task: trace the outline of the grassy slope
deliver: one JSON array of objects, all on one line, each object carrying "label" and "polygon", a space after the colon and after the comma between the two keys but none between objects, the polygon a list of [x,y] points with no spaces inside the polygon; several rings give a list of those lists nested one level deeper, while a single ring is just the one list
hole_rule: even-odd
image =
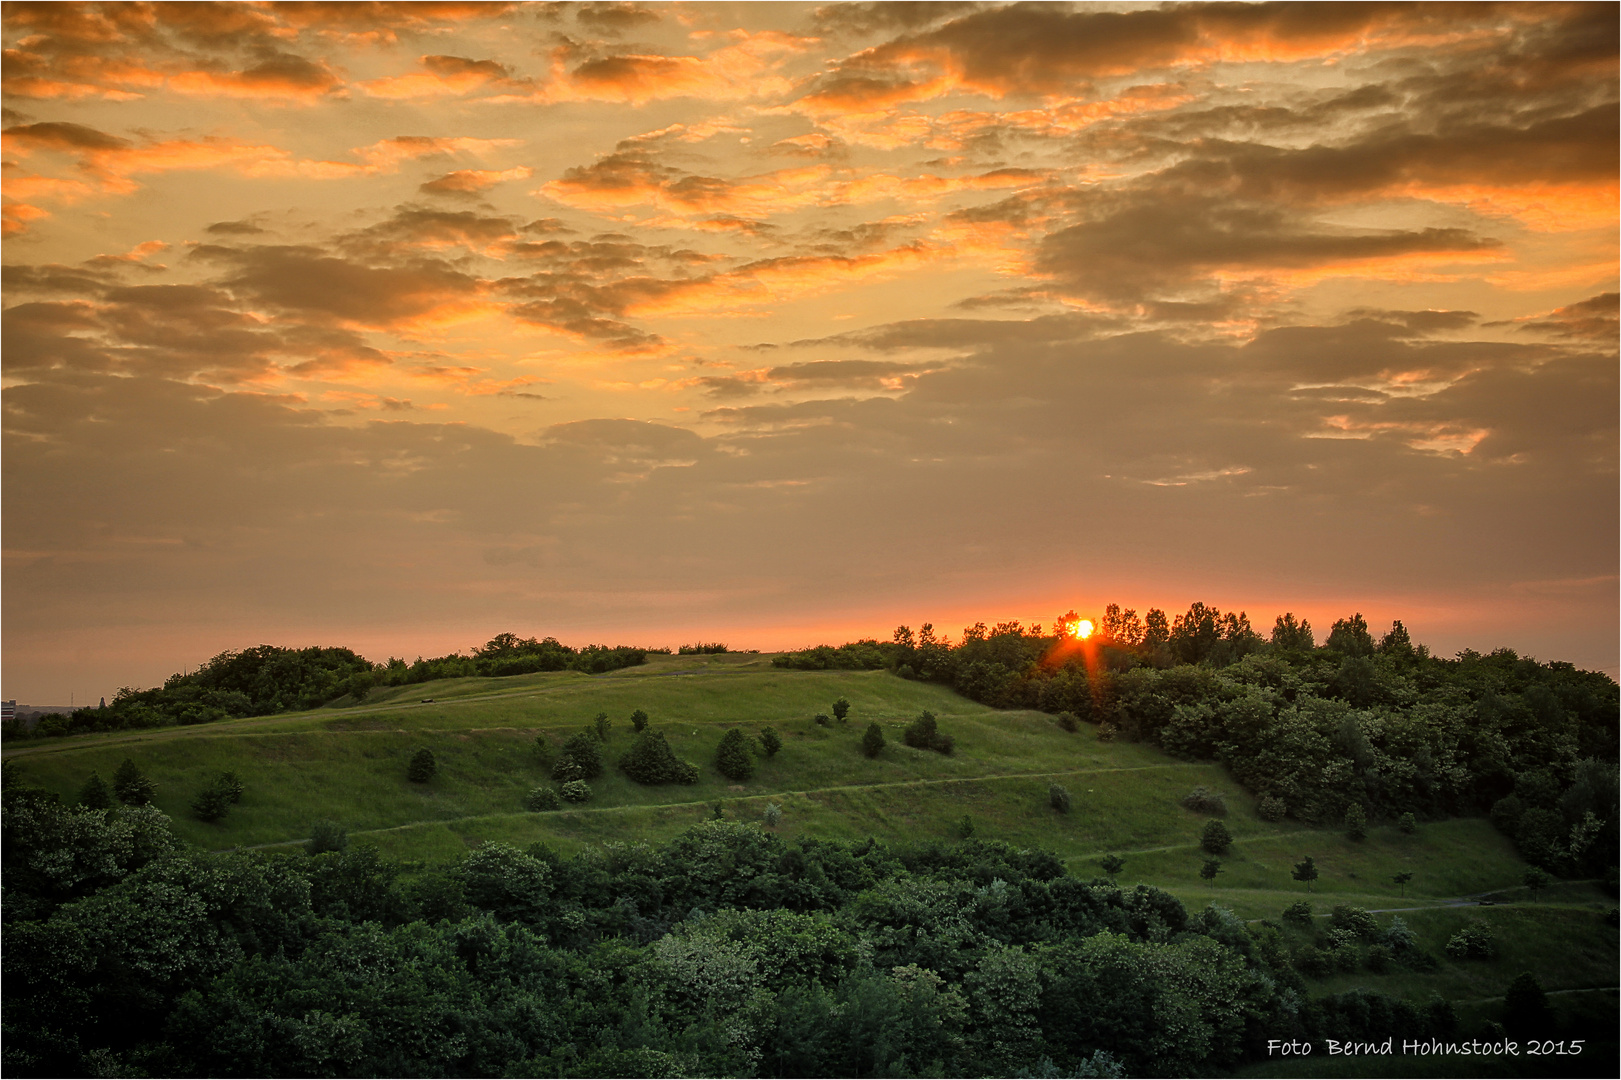
[{"label": "grassy slope", "polygon": [[[1401,912],[1433,954],[1466,919],[1484,919],[1497,927],[1502,953],[1494,962],[1443,963],[1435,974],[1339,975],[1315,985],[1314,993],[1367,985],[1418,997],[1437,991],[1489,1017],[1514,974],[1533,969],[1551,991],[1616,985],[1616,932],[1601,922],[1608,898],[1588,885],[1560,886],[1532,905],[1516,885],[1524,868],[1509,843],[1481,819],[1425,824],[1414,837],[1380,826],[1358,844],[1336,832],[1262,821],[1248,796],[1216,765],[1183,762],[1141,745],[1098,743],[1090,726],[1072,735],[1041,713],[991,710],[942,689],[876,672],[790,672],[772,669],[767,656],[657,657],[642,667],[595,677],[566,673],[442,682],[380,691],[364,706],[129,735],[85,737],[6,748],[30,779],[71,799],[92,769],[107,779],[129,755],[160,785],[157,801],[185,839],[206,849],[297,844],[320,817],[343,822],[352,837],[403,859],[450,860],[482,841],[546,842],[563,851],[609,840],[665,840],[707,815],[723,799],[729,816],[757,820],[769,800],[784,806],[781,833],[904,841],[956,838],[956,823],[968,813],[980,837],[1054,850],[1083,878],[1095,875],[1097,856],[1116,851],[1128,860],[1123,881],[1148,881],[1177,893],[1192,910],[1214,900],[1249,918],[1274,918],[1290,902],[1309,897],[1322,912],[1337,902]],[[591,804],[541,815],[520,810],[523,793],[548,780],[534,745],[538,735],[557,746],[603,710],[615,723]],[[702,781],[692,787],[640,788],[611,766],[633,740],[627,716],[644,708],[678,754],[701,766]],[[1216,884],[1201,881],[1197,836],[1205,818],[1182,809],[1179,797],[1199,784],[1228,791],[1228,825],[1237,839]],[[712,768],[721,731],[741,723],[751,733],[770,723],[783,735],[785,747],[746,783],[731,784]],[[191,818],[187,804],[213,775],[229,768],[246,783],[246,798],[222,823],[208,825]],[[903,746],[900,728],[926,707],[958,741],[952,758]],[[405,780],[406,761],[423,745],[435,751],[441,773],[427,786]],[[1288,872],[1305,853],[1315,856],[1322,875],[1310,897]],[[890,743],[875,761],[859,754],[860,734],[875,719]],[[1505,889],[1508,907],[1444,907],[1448,899]],[[842,695],[853,705],[849,722],[823,728],[811,720]],[[1046,791],[1053,780],[1066,785],[1075,802],[1068,816],[1050,810]],[[1404,898],[1389,879],[1400,869],[1415,873]]]}]

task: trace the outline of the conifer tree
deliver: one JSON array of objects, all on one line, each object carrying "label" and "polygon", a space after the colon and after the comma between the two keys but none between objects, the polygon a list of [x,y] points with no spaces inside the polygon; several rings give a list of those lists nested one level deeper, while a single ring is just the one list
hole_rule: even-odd
[{"label": "conifer tree", "polygon": [[147,777],[130,759],[126,757],[115,772],[113,780],[113,790],[120,801],[128,805],[142,805],[150,803],[156,791],[156,784]]},{"label": "conifer tree", "polygon": [[103,780],[94,772],[81,788],[78,795],[79,804],[90,809],[101,810],[110,808],[113,804],[113,798],[111,792]]},{"label": "conifer tree", "polygon": [[437,770],[437,763],[431,751],[425,748],[416,751],[409,764],[407,774],[409,780],[416,783],[427,783],[432,779]]},{"label": "conifer tree", "polygon": [[740,728],[731,728],[723,737],[717,750],[716,767],[724,776],[736,781],[748,780],[754,773],[754,760],[749,741]]},{"label": "conifer tree", "polygon": [[869,724],[862,739],[862,750],[867,757],[874,758],[882,751],[885,745],[885,739],[878,724],[874,722]]}]

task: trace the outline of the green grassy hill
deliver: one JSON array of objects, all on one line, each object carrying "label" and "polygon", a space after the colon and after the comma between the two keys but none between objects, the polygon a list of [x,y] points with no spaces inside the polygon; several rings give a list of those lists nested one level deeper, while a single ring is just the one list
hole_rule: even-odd
[{"label": "green grassy hill", "polygon": [[[1601,920],[1612,900],[1591,884],[1561,884],[1533,903],[1518,882],[1525,868],[1508,841],[1481,818],[1424,824],[1413,837],[1377,825],[1361,843],[1331,831],[1260,820],[1253,800],[1217,765],[1181,761],[1142,745],[1100,742],[1090,724],[1071,734],[1041,712],[991,710],[935,685],[906,681],[885,672],[803,672],[774,669],[768,655],[656,656],[643,666],[597,676],[566,673],[446,681],[380,690],[364,705],[175,729],[62,739],[7,748],[6,760],[69,802],[93,770],[106,779],[129,756],[159,785],[156,801],[186,840],[206,850],[297,845],[319,818],[338,820],[356,841],[403,860],[452,861],[483,841],[544,842],[563,852],[610,840],[665,840],[705,817],[720,800],[728,817],[758,821],[768,801],[783,807],[780,833],[907,842],[955,840],[964,814],[972,819],[975,836],[1055,851],[1079,877],[1096,876],[1099,856],[1117,852],[1127,860],[1122,880],[1149,882],[1176,893],[1191,910],[1214,900],[1248,919],[1275,918],[1288,903],[1309,898],[1322,913],[1338,902],[1401,913],[1441,962],[1437,972],[1339,975],[1318,981],[1313,993],[1364,985],[1419,996],[1433,991],[1490,1013],[1517,972],[1532,969],[1565,1007],[1615,1011],[1616,933]],[[557,746],[603,711],[614,724],[592,801],[580,807],[535,814],[521,808],[526,791],[549,780],[535,739]],[[639,787],[613,767],[634,739],[628,716],[639,707],[703,776],[696,786]],[[1215,883],[1201,881],[1198,836],[1207,818],[1182,808],[1179,799],[1198,784],[1226,792],[1234,844]],[[771,724],[785,743],[746,783],[730,783],[714,769],[714,752],[725,728],[741,725],[750,735]],[[232,770],[246,786],[243,802],[217,825],[195,820],[188,804],[216,774]],[[1496,961],[1455,963],[1443,957],[1446,938],[1471,918],[1494,925],[1502,948]],[[902,727],[926,708],[957,741],[950,757],[902,745]],[[426,786],[406,780],[406,762],[422,746],[436,754],[440,773]],[[1310,853],[1322,871],[1311,895],[1290,877],[1291,866]],[[861,733],[876,720],[889,743],[875,760],[859,752]],[[842,696],[852,704],[849,720],[819,727],[812,718]],[[1048,785],[1064,784],[1074,800],[1068,815],[1049,807]],[[1511,902],[1487,908],[1461,899],[1488,892]],[[1390,878],[1404,869],[1415,875],[1403,897]]]}]

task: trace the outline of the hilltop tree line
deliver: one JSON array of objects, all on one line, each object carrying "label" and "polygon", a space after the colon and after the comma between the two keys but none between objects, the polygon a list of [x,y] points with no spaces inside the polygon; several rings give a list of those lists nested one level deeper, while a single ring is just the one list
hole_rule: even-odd
[{"label": "hilltop tree line", "polygon": [[[77,710],[68,717],[53,716],[42,719],[34,734],[48,736],[193,724],[316,708],[343,699],[360,704],[375,687],[414,684],[438,679],[477,676],[494,677],[567,670],[595,674],[641,664],[653,649],[622,646],[588,645],[577,650],[550,637],[538,640],[503,632],[465,655],[459,653],[407,663],[398,657],[376,665],[346,647],[318,647],[295,649],[266,645],[218,654],[193,672],[174,674],[160,687],[143,690],[124,687],[104,706]],[[6,730],[7,738],[27,734],[20,727]]]},{"label": "hilltop tree line", "polygon": [[[1173,620],[1155,608],[1143,616],[1110,604],[1094,636],[1085,642],[1014,622],[969,627],[955,646],[926,623],[917,633],[902,625],[888,642],[866,640],[784,654],[773,663],[789,669],[889,669],[904,677],[939,682],[987,706],[1045,710],[1071,731],[1083,720],[1095,726],[1097,738],[1147,742],[1183,758],[1221,761],[1274,814],[1314,824],[1338,824],[1357,812],[1374,821],[1489,813],[1531,862],[1569,874],[1596,875],[1612,864],[1617,846],[1618,685],[1608,676],[1562,663],[1539,663],[1507,649],[1439,658],[1413,642],[1400,620],[1376,638],[1360,614],[1336,621],[1320,647],[1310,623],[1287,612],[1263,638],[1242,612],[1224,612],[1197,602]],[[1069,611],[1054,626],[1073,625],[1077,615]]]},{"label": "hilltop tree line", "polygon": [[[1444,1000],[1421,1006],[1363,991],[1308,1001],[1284,926],[1245,923],[1215,905],[1193,914],[1161,889],[1070,877],[1054,855],[980,841],[902,849],[876,842],[788,841],[752,825],[710,819],[663,845],[608,843],[565,859],[547,848],[486,843],[453,865],[401,867],[369,848],[310,842],[311,855],[185,852],[155,808],[71,809],[9,777],[4,789],[4,1060],[8,1075],[849,1075],[1192,1075],[1264,1058],[1266,1038],[1445,1036],[1456,1022]],[[1346,934],[1327,929],[1323,962],[1395,956],[1411,942],[1349,913]]]}]

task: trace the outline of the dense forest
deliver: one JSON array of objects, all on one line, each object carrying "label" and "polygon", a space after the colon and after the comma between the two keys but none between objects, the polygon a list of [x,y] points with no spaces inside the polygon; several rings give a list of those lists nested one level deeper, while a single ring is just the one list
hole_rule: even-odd
[{"label": "dense forest", "polygon": [[1074,611],[1058,618],[1052,635],[1016,622],[968,627],[955,646],[926,624],[917,632],[899,626],[890,642],[867,640],[782,654],[772,662],[789,669],[882,669],[947,685],[969,698],[995,707],[1043,709],[1068,726],[1091,723],[1098,738],[1140,740],[1185,758],[1221,761],[1271,814],[1319,825],[1338,823],[1351,813],[1388,821],[1410,812],[1420,819],[1487,812],[1531,862],[1565,874],[1596,877],[1615,865],[1617,846],[1618,687],[1608,676],[1562,663],[1540,663],[1505,649],[1441,659],[1413,641],[1399,620],[1377,640],[1360,614],[1336,622],[1320,647],[1309,622],[1283,614],[1264,639],[1244,615],[1196,604],[1173,621],[1156,608],[1142,617],[1111,604],[1094,634],[1083,640],[1061,630],[1077,624]]},{"label": "dense forest", "polygon": [[[266,645],[217,655],[192,672],[174,674],[160,687],[144,690],[121,688],[111,703],[43,719],[32,733],[42,737],[199,723],[315,708],[345,698],[356,704],[364,701],[374,687],[413,684],[439,679],[476,676],[497,677],[566,670],[595,674],[643,663],[648,652],[669,651],[620,646],[588,645],[577,650],[550,637],[540,640],[503,633],[465,655],[459,653],[407,663],[400,658],[375,665],[347,648],[284,648]],[[16,724],[4,733],[9,738],[31,734]]]},{"label": "dense forest", "polygon": [[1442,1037],[1453,1033],[1457,1017],[1445,1000],[1416,1004],[1360,990],[1309,1001],[1304,977],[1364,967],[1435,966],[1400,920],[1339,907],[1330,919],[1245,923],[1217,905],[1190,914],[1175,897],[1151,886],[1072,878],[1054,856],[979,840],[898,850],[877,842],[787,841],[756,825],[708,819],[662,847],[611,842],[571,857],[488,842],[451,867],[401,866],[327,836],[319,854],[187,853],[153,807],[71,807],[9,775],[4,786],[4,1065],[8,1075],[1060,1076],[1199,1075],[1263,1056],[1266,1038]]}]

